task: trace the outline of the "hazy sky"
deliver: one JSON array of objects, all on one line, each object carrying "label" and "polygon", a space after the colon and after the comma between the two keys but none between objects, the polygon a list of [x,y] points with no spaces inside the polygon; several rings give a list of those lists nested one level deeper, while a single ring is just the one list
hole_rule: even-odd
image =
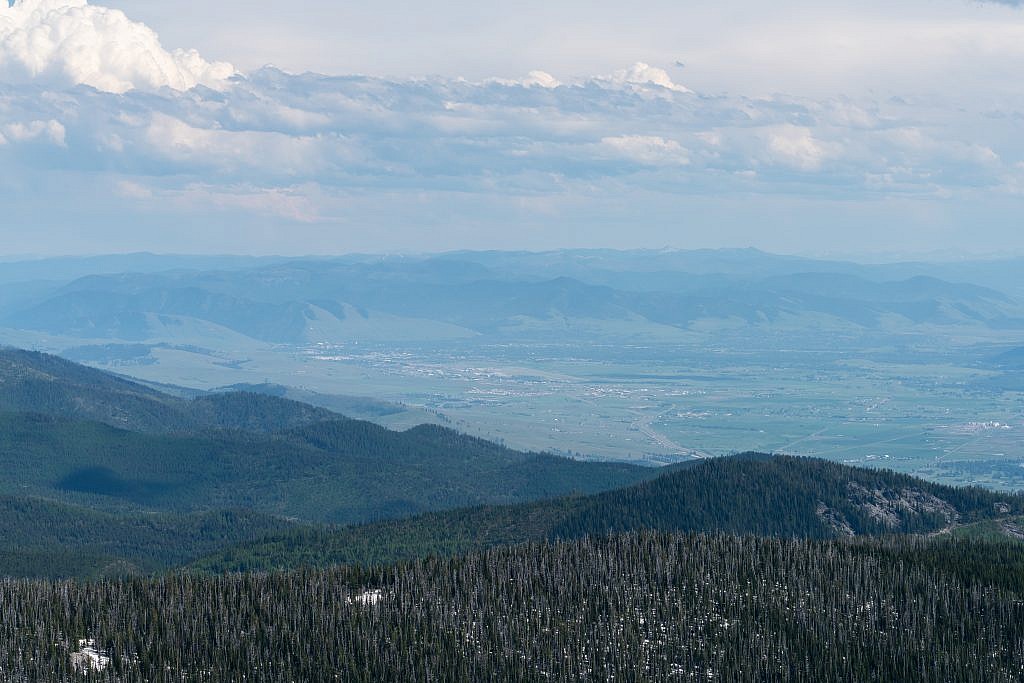
[{"label": "hazy sky", "polygon": [[600,0],[516,3],[263,1],[111,0],[96,6],[80,0],[18,0],[0,13],[0,253],[88,253],[122,251],[292,253],[582,246],[645,247],[755,246],[774,251],[820,254],[1024,253],[1024,14],[1013,1],[913,0],[902,2],[649,2],[639,7]]}]

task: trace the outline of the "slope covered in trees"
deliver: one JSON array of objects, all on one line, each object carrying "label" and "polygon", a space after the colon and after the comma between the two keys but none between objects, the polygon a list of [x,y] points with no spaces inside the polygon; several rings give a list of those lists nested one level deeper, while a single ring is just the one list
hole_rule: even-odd
[{"label": "slope covered in trees", "polygon": [[32,498],[2,496],[0,500],[0,519],[4,520],[0,538],[0,575],[34,578],[95,578],[158,573],[230,544],[252,542],[269,534],[292,528],[297,525],[275,517],[242,511],[216,511],[183,515],[169,514],[112,514],[79,506],[65,505]]},{"label": "slope covered in trees", "polygon": [[1024,497],[996,493],[976,488],[953,488],[886,471],[856,468],[821,460],[757,454],[746,454],[696,463],[633,486],[602,493],[513,506],[464,509],[335,530],[301,529],[267,538],[259,543],[232,548],[203,559],[196,566],[207,571],[268,569],[345,563],[372,564],[437,555],[452,555],[495,546],[533,541],[579,538],[617,532],[647,530],[725,533],[805,538],[936,533],[982,520],[1001,520],[1024,511]]},{"label": "slope covered in trees", "polygon": [[0,570],[19,576],[93,576],[106,573],[151,572],[182,564],[232,544],[245,543],[301,524],[349,524],[480,504],[508,504],[617,488],[658,475],[654,469],[617,463],[586,463],[539,453],[523,453],[432,425],[398,432],[278,396],[248,392],[201,394],[189,400],[49,355],[8,349],[0,351],[0,497],[6,523],[0,533]]},{"label": "slope covered in trees", "polygon": [[[158,579],[82,584],[5,581],[0,587],[6,617],[0,624],[0,665],[11,680],[81,680],[80,667],[101,667],[89,680],[119,681],[446,680],[580,681],[587,680],[866,681],[1015,681],[1024,667],[1024,608],[1021,601],[1024,547],[931,541],[813,541],[724,536],[643,533],[568,542],[500,548],[458,559],[428,560],[369,571],[349,568],[217,577],[181,575]],[[974,573],[978,556],[996,559],[985,574]]]},{"label": "slope covered in trees", "polygon": [[518,452],[440,428],[426,427],[396,433],[373,424],[349,420],[330,421],[271,435],[232,431],[201,432],[184,434],[153,434],[119,430],[100,423],[83,423],[33,415],[0,413],[0,494],[38,496],[110,510],[145,509],[183,513],[236,508],[324,523],[350,523],[484,503],[508,503],[620,487],[657,474],[653,469],[614,463],[585,463],[549,455]]},{"label": "slope covered in trees", "polygon": [[431,425],[400,433],[278,396],[245,392],[214,393],[187,400],[52,356],[26,351],[0,350],[0,494],[37,496],[110,510],[145,509],[186,513],[224,509],[242,509],[318,522],[351,523],[469,505],[513,503],[574,493],[589,493],[630,484],[657,474],[648,468],[612,463],[586,463],[539,453],[523,453]]},{"label": "slope covered in trees", "polygon": [[14,349],[0,349],[0,411],[33,413],[76,420],[100,422],[127,430],[151,432],[186,432],[200,429],[219,428],[270,432],[341,417],[326,410],[275,396],[243,392],[209,394],[190,400],[175,397],[109,373],[83,366],[52,355]]}]

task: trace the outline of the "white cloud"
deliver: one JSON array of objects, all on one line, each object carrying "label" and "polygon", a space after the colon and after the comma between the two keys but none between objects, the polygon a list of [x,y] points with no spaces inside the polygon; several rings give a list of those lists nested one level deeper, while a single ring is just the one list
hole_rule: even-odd
[{"label": "white cloud", "polygon": [[123,12],[89,4],[86,0],[17,0],[10,7],[0,6],[0,81],[15,82],[38,81],[62,85],[88,85],[103,91],[121,93],[137,88],[152,89],[163,87],[186,90],[200,84],[219,88],[235,71],[226,63],[205,61],[195,50],[169,52],[162,47],[156,33],[143,24],[131,21]]},{"label": "white cloud", "polygon": [[157,157],[195,169],[217,169],[221,171],[254,175],[270,174],[283,177],[303,176],[324,172],[328,167],[330,155],[337,149],[331,140],[317,136],[293,136],[284,132],[253,130],[225,130],[218,127],[198,127],[166,114],[156,113],[145,130],[145,143]]},{"label": "white cloud", "polygon": [[791,125],[784,125],[771,128],[766,131],[767,150],[772,161],[803,171],[818,171],[829,155],[825,145],[817,139],[809,128]]},{"label": "white cloud", "polygon": [[604,146],[624,158],[642,164],[656,166],[684,166],[690,163],[688,151],[676,141],[657,136],[629,135],[625,136],[604,137],[601,142]]},{"label": "white cloud", "polygon": [[[1024,56],[1024,15],[1012,9],[953,0],[841,4],[788,0],[786,7],[659,2],[655,13],[619,4],[529,2],[529,11],[499,3],[453,4],[449,16],[435,17],[437,7],[390,0],[374,3],[295,4],[148,0],[95,0],[159,27],[167,45],[199,45],[203,54],[222,53],[252,68],[243,76],[192,53],[165,51],[154,32],[116,12],[78,0],[24,1],[15,8],[0,8],[0,181],[0,241],[8,250],[79,249],[314,251],[511,247],[757,244],[767,248],[819,249],[899,239],[923,244],[938,224],[965,234],[964,244],[1024,244],[1018,218],[1024,198],[1024,101],[1017,76]],[[268,61],[335,72],[421,74],[417,77],[325,76],[258,68]],[[372,25],[389,7],[408,11],[387,26],[383,43]],[[300,13],[313,27],[288,37],[287,26]],[[492,13],[494,33],[463,16]],[[45,224],[48,246],[23,227]],[[357,12],[364,21],[340,21],[344,12]],[[450,47],[427,55],[426,41]],[[356,28],[336,41],[337,26]],[[302,51],[324,62],[301,62]],[[528,16],[517,29],[506,20]]]},{"label": "white cloud", "polygon": [[148,200],[153,198],[154,194],[151,189],[137,182],[129,180],[122,180],[115,183],[115,191],[119,196],[127,199],[140,200]]},{"label": "white cloud", "polygon": [[[641,62],[637,62],[627,68],[616,70],[610,74],[569,81],[569,85],[585,85],[589,83],[605,88],[619,90],[623,89],[637,92],[656,91],[661,90],[679,93],[691,93],[690,89],[674,82],[664,69]],[[486,79],[484,83],[496,83],[508,86],[537,87],[551,89],[567,85],[546,71],[532,70],[526,77],[519,79],[508,79],[496,78]]]},{"label": "white cloud", "polygon": [[[756,197],[751,206],[813,198],[815,202],[933,201],[937,198],[1017,198],[1022,191],[1024,98],[995,94],[982,100],[945,93],[933,98],[749,96],[690,92],[660,67],[641,62],[604,76],[563,76],[537,70],[518,80],[443,78],[398,79],[287,73],[268,67],[230,80],[194,53],[166,53],[152,31],[116,12],[73,0],[27,0],[0,12],[0,79],[17,82],[0,88],[0,197],[8,220],[13,205],[22,205],[23,221],[61,222],[51,216],[64,211],[69,225],[78,220],[77,207],[50,199],[72,187],[83,204],[94,200],[107,225],[122,219],[117,210],[125,207],[146,222],[171,215],[226,225],[261,223],[265,232],[281,224],[321,226],[324,236],[340,225],[462,225],[466,235],[495,221],[516,219],[544,233],[557,223],[568,231],[603,221],[603,211],[627,216],[638,198],[662,209],[647,218],[675,226],[686,201],[719,202],[731,211],[730,199]],[[201,83],[225,87],[185,89]]]},{"label": "white cloud", "polygon": [[559,80],[549,73],[539,70],[534,70],[529,72],[525,78],[519,79],[504,79],[496,78],[490,79],[487,81],[509,86],[538,87],[551,89],[559,87],[563,84]]},{"label": "white cloud", "polygon": [[0,140],[11,142],[24,142],[36,140],[41,138],[63,148],[66,144],[66,129],[60,122],[52,119],[47,121],[36,120],[25,123],[16,122],[3,125],[0,129]]},{"label": "white cloud", "polygon": [[[843,197],[904,193],[917,196],[954,192],[1001,191],[1010,166],[1024,159],[1024,148],[1012,108],[1000,117],[967,108],[949,110],[941,101],[917,103],[840,99],[762,98],[685,95],[658,85],[594,85],[593,78],[551,88],[522,83],[471,82],[459,79],[399,80],[288,74],[269,68],[235,80],[223,91],[97,93],[74,88],[57,91],[43,84],[19,86],[0,94],[0,132],[9,143],[29,139],[67,145],[59,155],[8,143],[0,152],[6,166],[118,174],[118,179],[149,187],[148,178],[160,177],[175,186],[249,186],[267,190],[311,182],[325,188],[320,198],[335,192],[504,192],[533,196],[589,192],[607,182],[622,188],[678,191],[684,179],[687,191],[720,196],[732,192],[784,195],[812,191]],[[254,194],[269,205],[282,199],[275,194]]]},{"label": "white cloud", "polygon": [[595,82],[616,87],[648,88],[654,86],[674,92],[685,93],[692,92],[687,88],[673,82],[668,73],[663,69],[642,62],[638,62],[628,68],[616,71],[609,76],[594,78]]}]

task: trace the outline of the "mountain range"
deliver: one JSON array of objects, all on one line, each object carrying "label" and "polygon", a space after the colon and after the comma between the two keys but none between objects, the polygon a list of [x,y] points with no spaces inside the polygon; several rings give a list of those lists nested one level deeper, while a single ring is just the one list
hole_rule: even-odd
[{"label": "mountain range", "polygon": [[399,432],[278,396],[248,392],[165,392],[46,354],[10,349],[0,351],[0,505],[7,523],[0,540],[3,571],[24,576],[89,576],[156,571],[184,565],[207,571],[353,563],[365,564],[471,551],[504,544],[565,539],[632,531],[717,532],[811,538],[890,535],[955,534],[984,523],[1011,533],[1024,509],[1021,496],[941,486],[886,471],[859,469],[823,461],[754,454],[685,463],[660,469],[610,462],[585,462],[539,453],[522,453],[431,424]]},{"label": "mountain range", "polygon": [[[920,331],[938,327],[995,331],[1024,329],[1024,308],[1016,282],[1010,275],[991,276],[1011,268],[998,261],[989,270],[967,264],[896,264],[873,266],[768,255],[748,249],[704,252],[644,252],[572,251],[544,253],[468,252],[419,257],[358,256],[330,259],[239,259],[147,257],[114,259],[91,264],[97,273],[81,275],[88,261],[53,271],[78,276],[64,280],[19,280],[0,299],[0,326],[72,339],[141,342],[249,339],[274,344],[353,341],[433,341],[484,338],[537,338],[593,335],[662,338],[696,333],[709,325],[745,326],[754,329],[815,329],[842,333]],[[41,274],[41,268],[20,264],[0,264],[9,281]]]}]

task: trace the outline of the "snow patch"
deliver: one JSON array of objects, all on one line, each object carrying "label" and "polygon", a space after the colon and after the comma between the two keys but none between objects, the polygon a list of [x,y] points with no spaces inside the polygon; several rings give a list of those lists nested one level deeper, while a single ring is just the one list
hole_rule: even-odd
[{"label": "snow patch", "polygon": [[95,639],[80,639],[78,642],[78,651],[71,653],[70,657],[72,670],[81,673],[100,672],[104,671],[110,664],[111,658],[105,651],[98,649]]},{"label": "snow patch", "polygon": [[349,598],[349,603],[367,606],[373,606],[377,604],[383,599],[384,595],[383,591],[379,589],[368,589]]}]

